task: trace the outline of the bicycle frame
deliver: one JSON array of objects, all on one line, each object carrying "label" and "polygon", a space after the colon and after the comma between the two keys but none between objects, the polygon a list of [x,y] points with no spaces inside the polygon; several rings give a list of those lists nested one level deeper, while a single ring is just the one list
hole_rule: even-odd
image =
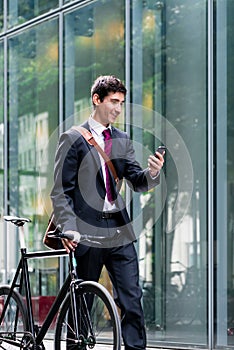
[{"label": "bicycle frame", "polygon": [[[33,316],[32,302],[31,295],[31,290],[28,267],[28,259],[32,259],[45,257],[53,257],[67,255],[67,252],[63,249],[59,250],[49,251],[27,252],[25,248],[21,248],[21,258],[11,285],[10,292],[6,301],[6,305],[11,297],[12,293],[15,288],[19,288],[19,293],[21,294],[24,285],[25,288],[25,295],[27,308],[28,320],[28,330],[34,337],[35,341],[37,345],[41,344],[49,328],[61,305],[61,301],[65,299],[67,293],[72,283],[74,284],[78,281],[74,265],[74,254],[72,251],[69,255],[70,265],[70,272],[67,277],[51,307],[41,327],[37,331],[36,329]],[[0,325],[4,317],[5,309],[4,307],[0,320]],[[20,283],[17,282],[20,277]]]},{"label": "bicycle frame", "polygon": [[[30,222],[30,219],[13,216],[4,216],[4,219],[11,222],[20,228],[20,260],[11,284],[6,286],[0,286],[1,297],[3,296],[0,318],[0,325],[3,326],[3,332],[0,331],[0,347],[6,349],[9,344],[17,346],[23,349],[46,350],[43,341],[55,317],[57,317],[54,344],[56,349],[61,349],[61,344],[64,344],[64,339],[69,344],[78,344],[80,349],[93,348],[98,344],[102,344],[107,335],[107,333],[114,350],[120,350],[121,344],[121,327],[118,313],[112,297],[106,289],[97,282],[91,281],[84,281],[77,276],[76,268],[77,266],[75,255],[73,251],[68,254],[65,249],[45,251],[27,252],[24,237],[24,232],[23,227],[26,222]],[[69,273],[58,294],[48,312],[42,324],[35,324],[33,312],[33,307],[28,266],[28,259],[55,257],[69,255]],[[64,234],[54,236],[54,232],[50,232],[52,238],[65,238]],[[66,339],[63,336],[66,331]],[[89,241],[88,235],[85,239]],[[101,310],[100,314],[100,305],[102,305]]]}]

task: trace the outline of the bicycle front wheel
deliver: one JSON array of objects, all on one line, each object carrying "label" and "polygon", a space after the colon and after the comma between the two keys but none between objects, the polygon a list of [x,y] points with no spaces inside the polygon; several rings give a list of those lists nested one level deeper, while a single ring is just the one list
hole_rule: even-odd
[{"label": "bicycle front wheel", "polygon": [[25,305],[19,293],[15,291],[13,291],[3,315],[3,310],[10,292],[10,287],[6,286],[2,286],[0,289],[0,349],[13,349],[17,347],[22,349],[24,348],[25,340],[24,333],[27,329],[27,314]]},{"label": "bicycle front wheel", "polygon": [[55,350],[75,349],[79,350],[92,349],[103,349],[104,344],[108,345],[108,349],[113,350],[121,350],[121,330],[119,317],[115,303],[107,290],[101,285],[99,283],[87,281],[80,283],[78,287],[75,291],[76,295],[76,299],[78,332],[78,340],[74,328],[71,310],[71,304],[70,295],[65,299],[58,317],[55,336]]}]

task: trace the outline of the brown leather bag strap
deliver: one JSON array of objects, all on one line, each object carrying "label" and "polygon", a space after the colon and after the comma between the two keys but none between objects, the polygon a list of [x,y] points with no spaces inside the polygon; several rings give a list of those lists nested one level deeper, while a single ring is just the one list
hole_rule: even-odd
[{"label": "brown leather bag strap", "polygon": [[81,132],[80,133],[90,145],[94,146],[96,149],[100,154],[109,168],[114,178],[116,183],[118,184],[119,180],[116,171],[112,162],[105,152],[103,150],[98,144],[94,138],[91,132],[86,129],[86,128],[79,126],[74,126],[71,128],[79,132]]}]

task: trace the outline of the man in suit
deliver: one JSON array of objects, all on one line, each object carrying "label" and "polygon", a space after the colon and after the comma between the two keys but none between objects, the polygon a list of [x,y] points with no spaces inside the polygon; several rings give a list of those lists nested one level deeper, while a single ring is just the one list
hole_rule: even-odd
[{"label": "man in suit", "polygon": [[[143,170],[135,159],[135,153],[131,142],[127,134],[112,125],[120,113],[126,96],[126,88],[120,80],[113,76],[100,76],[95,81],[91,90],[91,95],[93,106],[93,113],[83,127],[90,131],[98,144],[108,152],[104,145],[110,144],[111,150],[111,158],[119,180],[117,184],[102,156],[76,129],[72,128],[61,135],[55,159],[54,186],[51,195],[56,223],[60,225],[63,231],[73,234],[80,239],[73,240],[63,239],[63,245],[67,251],[74,250],[78,264],[78,274],[81,279],[98,281],[103,266],[105,265],[115,290],[116,301],[121,310],[121,319],[122,335],[126,350],[146,349],[146,340],[143,311],[141,305],[142,292],[139,286],[139,276],[137,255],[134,245],[135,237],[125,203],[119,192],[122,180],[125,179],[130,187],[135,191],[141,192],[149,190],[159,183],[159,174],[164,162],[163,154],[150,155],[148,159],[148,168]],[[89,241],[82,241],[82,235],[92,237]]]}]

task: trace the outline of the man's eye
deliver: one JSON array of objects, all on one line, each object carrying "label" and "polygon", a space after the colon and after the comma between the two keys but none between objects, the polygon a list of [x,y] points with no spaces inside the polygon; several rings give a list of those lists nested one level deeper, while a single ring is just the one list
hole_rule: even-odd
[{"label": "man's eye", "polygon": [[119,101],[113,100],[111,101],[113,105],[118,105],[122,106],[123,104],[124,103]]}]

